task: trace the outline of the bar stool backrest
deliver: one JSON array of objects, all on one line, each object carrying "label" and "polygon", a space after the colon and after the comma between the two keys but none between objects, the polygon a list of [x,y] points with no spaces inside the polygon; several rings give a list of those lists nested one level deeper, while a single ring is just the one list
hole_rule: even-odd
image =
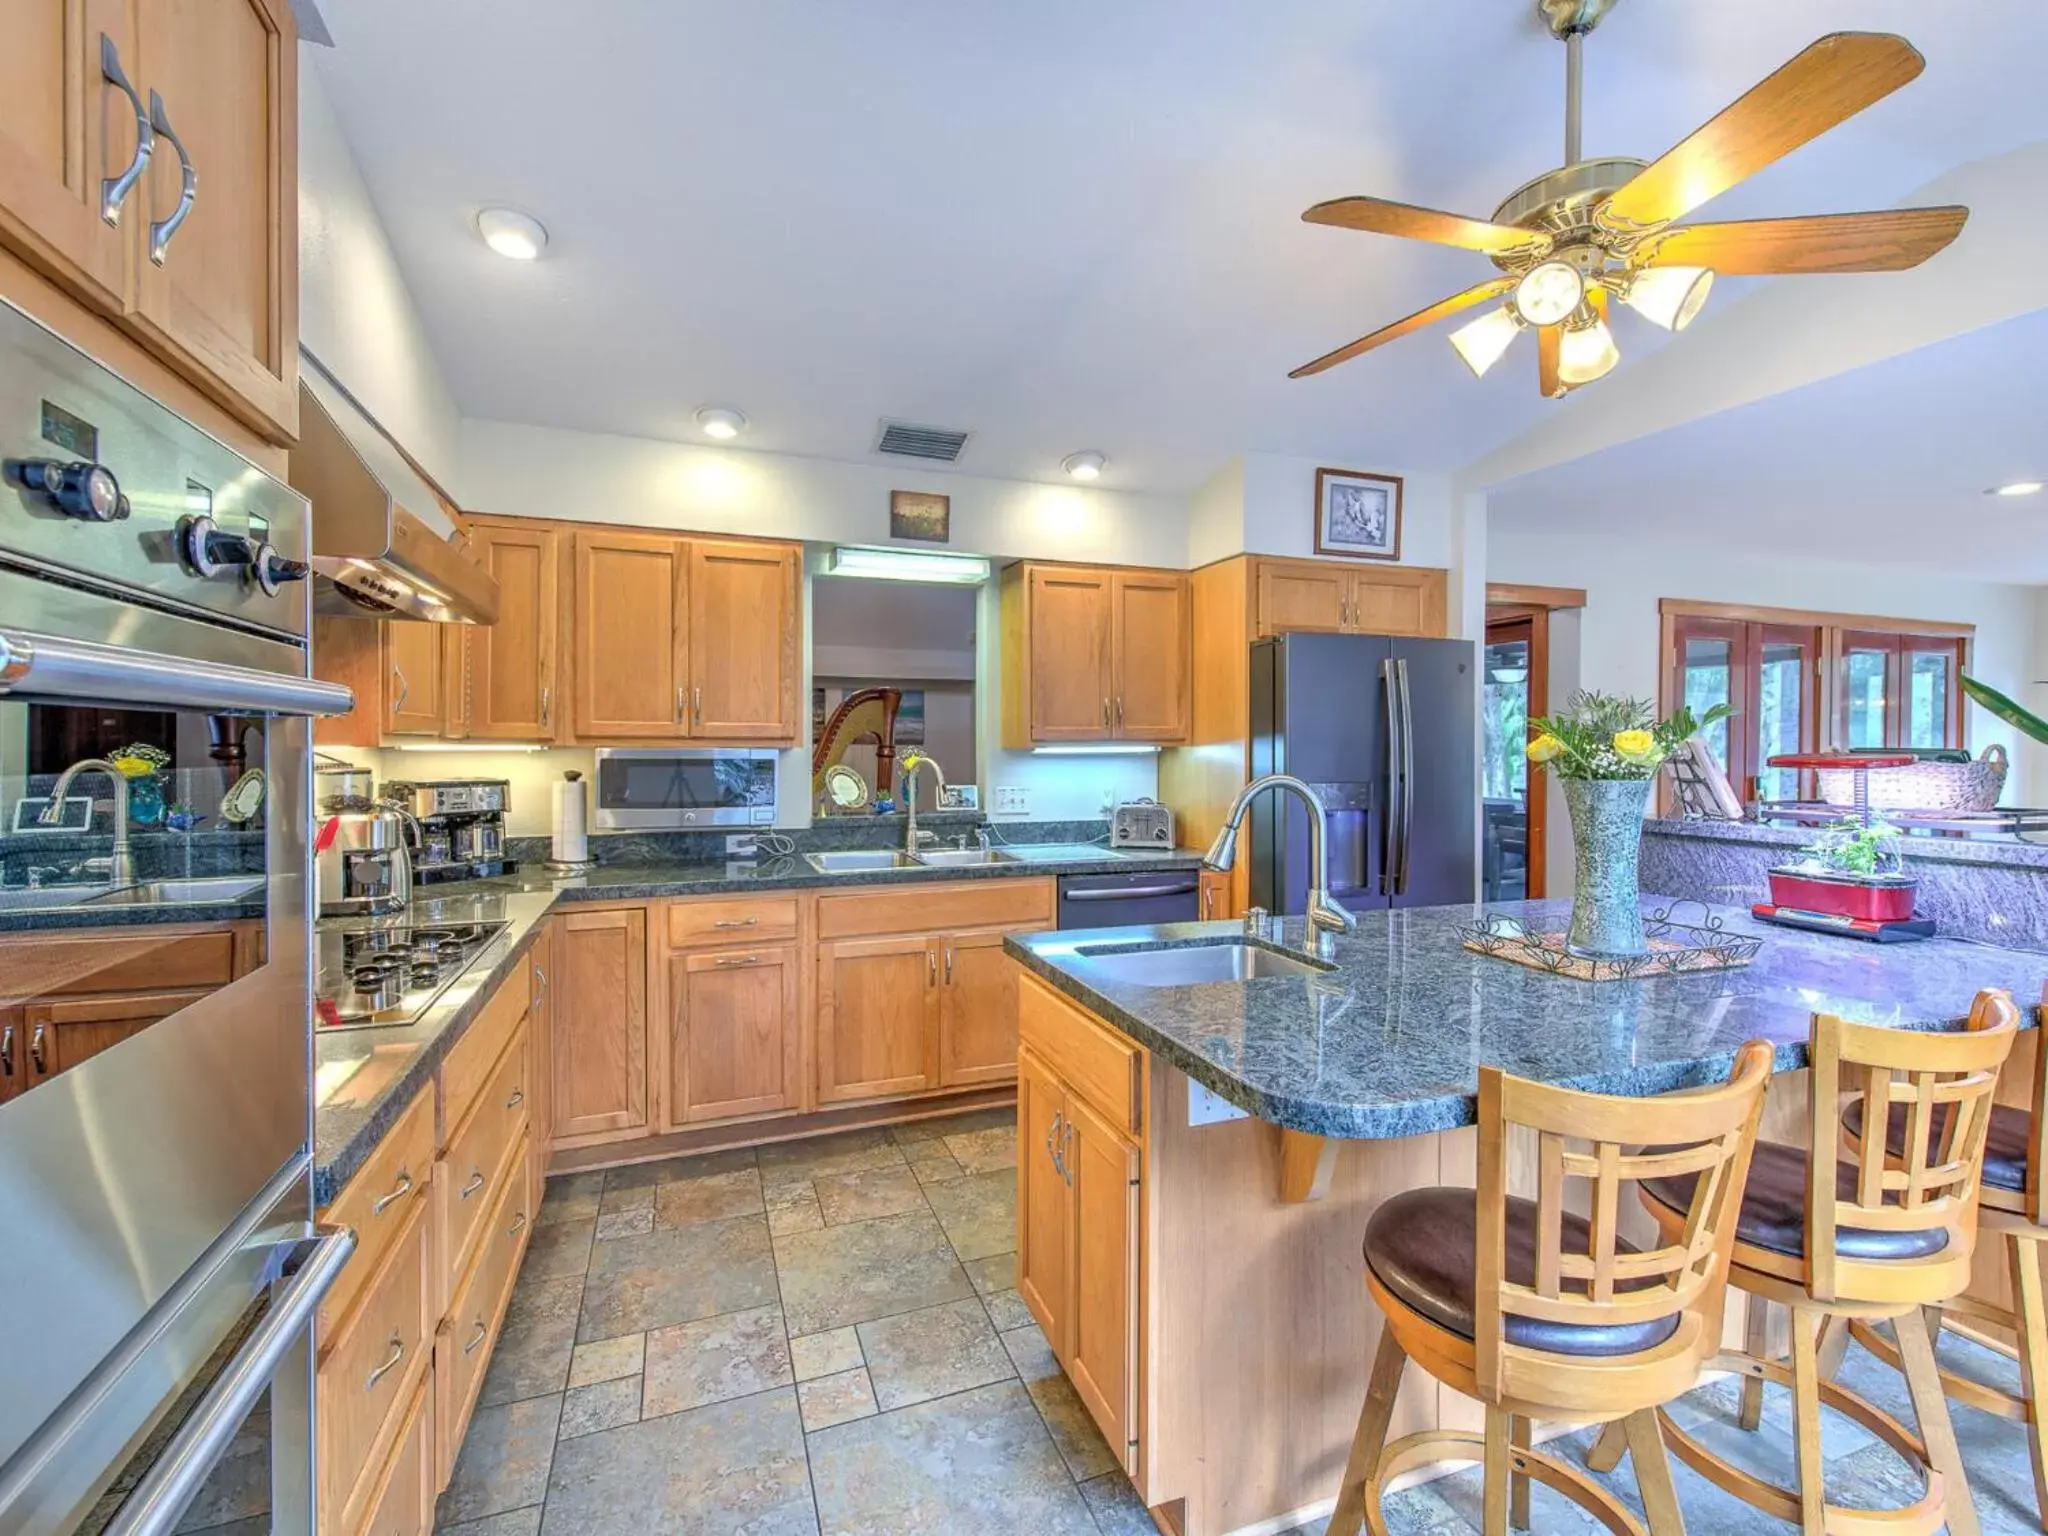
[{"label": "bar stool backrest", "polygon": [[[1992,988],[1978,994],[1964,1031],[1926,1032],[1854,1023],[1829,1014],[1815,1014],[1809,1048],[1811,1148],[1833,1148],[1839,1141],[1844,1092],[1861,1097],[1864,1126],[1887,1127],[1894,1106],[1901,1106],[1905,1121],[1904,1156],[1889,1156],[1883,1134],[1868,1135],[1845,1155],[1855,1178],[1846,1196],[1838,1188],[1839,1169],[1831,1158],[1819,1154],[1808,1158],[1807,1233],[1808,1290],[1818,1300],[1941,1302],[1954,1292],[1953,1274],[1966,1271],[1974,1244],[1983,1155],[1998,1076],[2017,1030],[2018,1010],[2007,992]],[[1847,1257],[1839,1252],[1838,1234],[1842,1229],[1881,1233],[1945,1232],[1947,1241],[1938,1251],[1914,1258]]]},{"label": "bar stool backrest", "polygon": [[[1771,1069],[1772,1049],[1754,1040],[1739,1050],[1728,1082],[1710,1088],[1649,1098],[1598,1095],[1525,1081],[1489,1067],[1479,1073],[1475,1375],[1484,1401],[1526,1396],[1558,1403],[1559,1378],[1581,1365],[1613,1378],[1637,1356],[1578,1360],[1506,1342],[1505,1314],[1570,1326],[1615,1327],[1679,1318],[1678,1330],[1652,1350],[1685,1377],[1716,1347],[1721,1302],[1740,1203]],[[1653,1249],[1630,1251],[1617,1242],[1623,1185],[1646,1179],[1697,1173],[1692,1206],[1675,1242]],[[1508,1127],[1523,1126],[1537,1133],[1536,1257],[1531,1284],[1505,1273]],[[1564,1217],[1576,1205],[1588,1213],[1589,1233],[1584,1251],[1564,1241]],[[1588,1184],[1582,1206],[1568,1198],[1573,1179]]]}]

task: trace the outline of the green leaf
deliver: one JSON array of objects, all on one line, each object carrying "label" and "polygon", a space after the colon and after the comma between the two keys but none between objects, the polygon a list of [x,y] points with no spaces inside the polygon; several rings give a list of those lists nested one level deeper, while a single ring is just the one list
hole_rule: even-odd
[{"label": "green leaf", "polygon": [[2036,741],[2048,743],[2048,723],[2002,693],[1967,675],[1960,675],[1959,680],[1962,691],[1973,701]]}]

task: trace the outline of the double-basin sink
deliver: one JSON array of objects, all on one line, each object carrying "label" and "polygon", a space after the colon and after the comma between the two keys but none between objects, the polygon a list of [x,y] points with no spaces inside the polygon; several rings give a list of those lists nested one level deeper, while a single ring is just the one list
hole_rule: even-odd
[{"label": "double-basin sink", "polygon": [[898,849],[868,849],[807,853],[802,857],[820,874],[851,874],[903,869],[971,867],[1027,862],[1004,850],[1003,849],[929,849],[914,854]]},{"label": "double-basin sink", "polygon": [[266,878],[260,874],[242,874],[158,880],[118,886],[106,884],[74,884],[0,889],[0,911],[41,911],[146,906],[196,906],[230,904],[247,899],[262,891]]}]

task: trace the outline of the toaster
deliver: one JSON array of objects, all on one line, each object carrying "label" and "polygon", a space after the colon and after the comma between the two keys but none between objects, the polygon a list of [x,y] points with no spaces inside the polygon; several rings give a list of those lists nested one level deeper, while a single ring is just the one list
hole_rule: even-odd
[{"label": "toaster", "polygon": [[1114,848],[1143,848],[1169,852],[1175,846],[1174,813],[1169,809],[1151,798],[1115,806],[1112,812],[1110,844]]}]

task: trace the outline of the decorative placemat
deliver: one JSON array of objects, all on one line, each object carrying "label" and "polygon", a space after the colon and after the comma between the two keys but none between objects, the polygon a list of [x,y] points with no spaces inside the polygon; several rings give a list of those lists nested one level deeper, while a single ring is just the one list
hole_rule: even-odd
[{"label": "decorative placemat", "polygon": [[1646,918],[1644,926],[1650,949],[1642,956],[1593,958],[1570,952],[1564,932],[1535,932],[1514,918],[1495,916],[1460,930],[1464,949],[1549,973],[1589,981],[1635,979],[1738,968],[1750,964],[1762,947],[1763,937],[1726,932],[1716,916],[1697,924],[1674,921],[1668,908]]}]

